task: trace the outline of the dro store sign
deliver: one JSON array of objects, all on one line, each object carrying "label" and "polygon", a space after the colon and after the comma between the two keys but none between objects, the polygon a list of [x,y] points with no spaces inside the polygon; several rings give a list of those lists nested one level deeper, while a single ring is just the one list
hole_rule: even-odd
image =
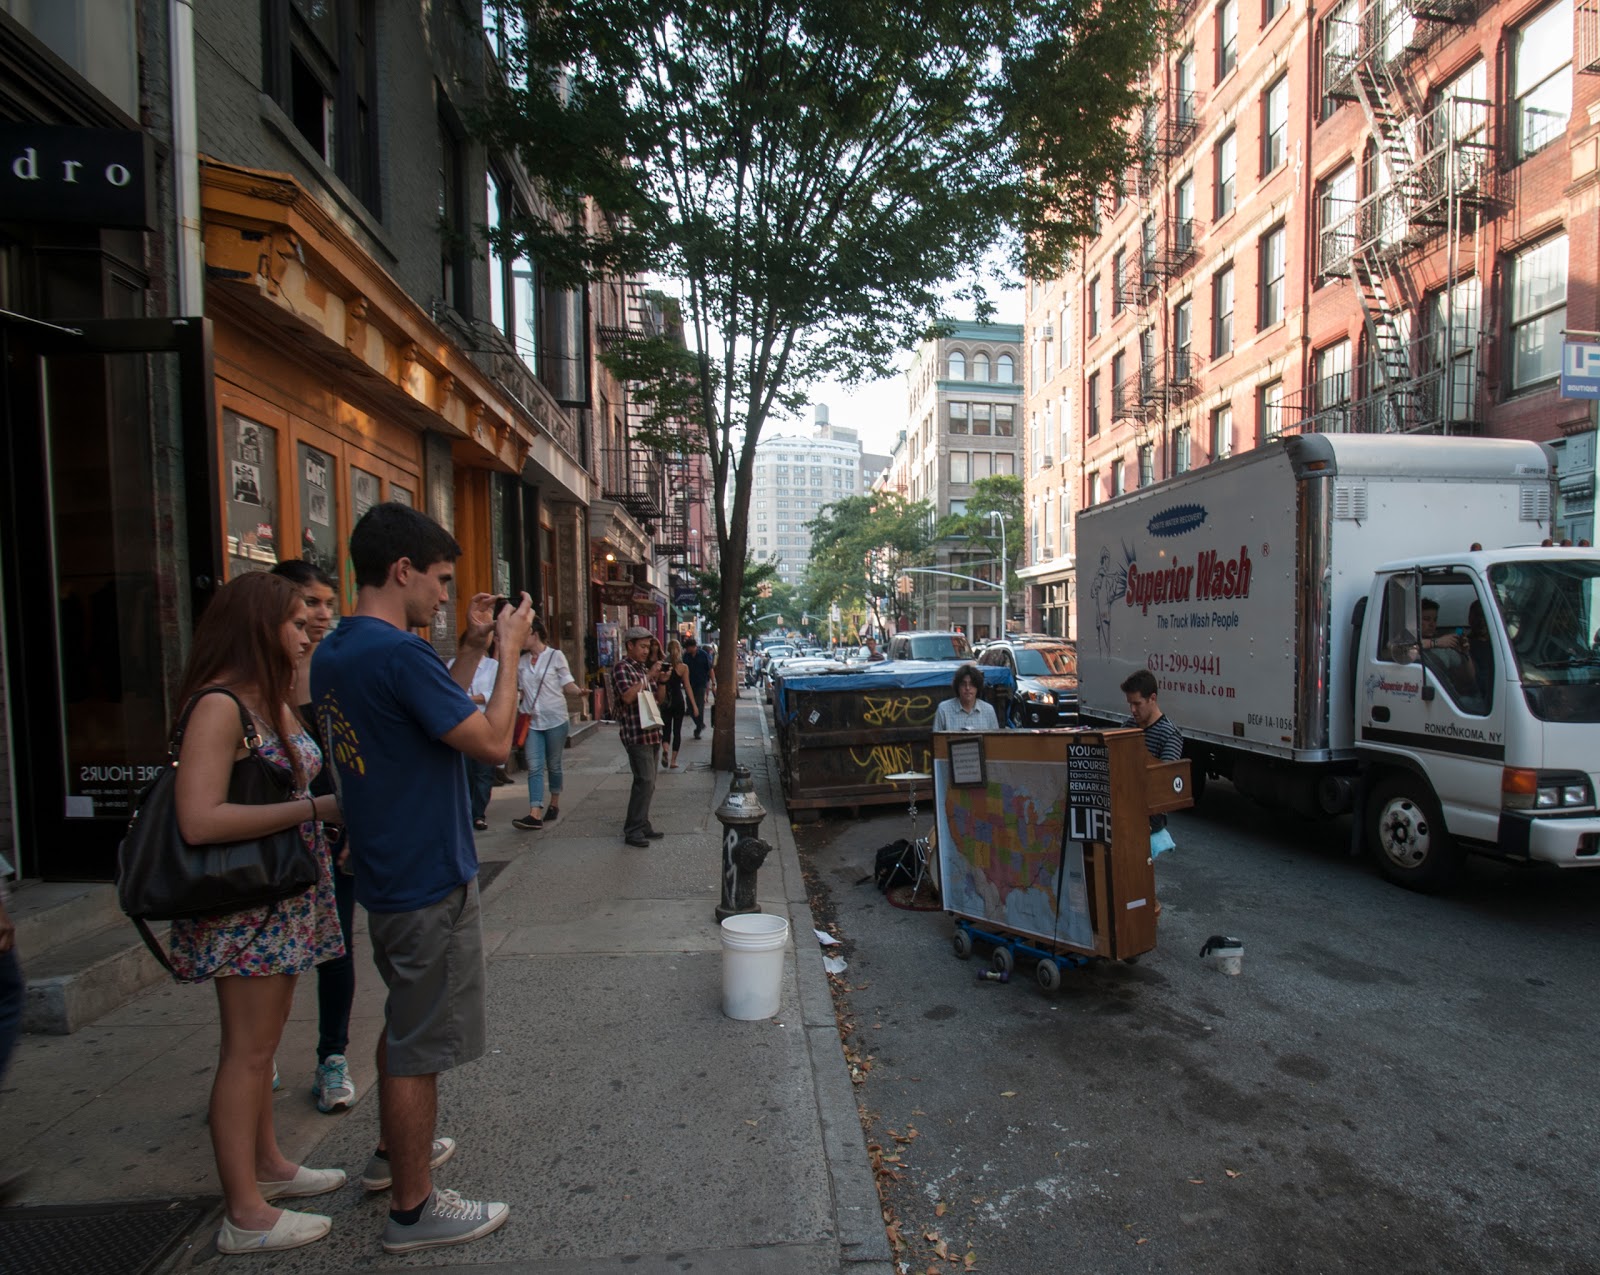
[{"label": "dro store sign", "polygon": [[153,149],[149,137],[141,131],[68,127],[0,122],[0,204],[9,220],[83,224],[109,228],[152,229],[156,226],[155,187],[151,180]]}]

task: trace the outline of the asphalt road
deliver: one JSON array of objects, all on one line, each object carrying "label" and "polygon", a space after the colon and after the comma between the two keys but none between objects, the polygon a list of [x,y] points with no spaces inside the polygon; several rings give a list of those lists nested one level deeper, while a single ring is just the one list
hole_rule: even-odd
[{"label": "asphalt road", "polygon": [[[820,917],[835,920],[849,964],[842,1008],[867,1076],[858,1089],[871,1141],[884,1148],[885,1194],[909,1246],[907,1271],[960,1270],[934,1254],[975,1255],[974,1270],[1019,1275],[1037,1272],[1479,1272],[1600,1273],[1600,874],[1534,873],[1479,862],[1455,896],[1428,898],[1392,887],[1347,851],[1349,820],[1315,824],[1265,810],[1215,782],[1200,809],[1172,817],[1178,850],[1157,862],[1161,944],[1134,965],[1102,963],[1066,972],[1058,994],[1040,992],[1025,961],[1009,986],[976,981],[987,953],[957,961],[944,913],[901,911],[866,883],[876,848],[904,834],[904,813],[827,818],[796,833]],[[1244,940],[1243,974],[1228,978],[1197,956],[1214,932]]]}]

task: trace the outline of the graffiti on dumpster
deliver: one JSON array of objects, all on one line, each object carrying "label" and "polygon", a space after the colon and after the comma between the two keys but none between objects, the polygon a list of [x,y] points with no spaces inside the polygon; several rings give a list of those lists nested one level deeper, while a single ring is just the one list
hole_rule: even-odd
[{"label": "graffiti on dumpster", "polygon": [[935,707],[932,697],[925,695],[910,695],[894,697],[864,695],[862,719],[866,725],[883,726],[895,724],[920,724],[931,723]]},{"label": "graffiti on dumpster", "polygon": [[[852,782],[870,785],[892,782],[887,776],[918,769],[927,770],[930,750],[927,744],[877,745],[863,752],[855,748],[849,749],[849,759],[856,772]],[[914,765],[913,752],[921,752],[921,766]]]}]

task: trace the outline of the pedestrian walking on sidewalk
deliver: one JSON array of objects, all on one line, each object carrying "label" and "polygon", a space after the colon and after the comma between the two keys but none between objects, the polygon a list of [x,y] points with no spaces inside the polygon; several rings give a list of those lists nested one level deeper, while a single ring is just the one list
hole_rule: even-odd
[{"label": "pedestrian walking on sidewalk", "polygon": [[697,715],[696,700],[690,688],[690,671],[683,661],[682,648],[676,638],[668,643],[664,666],[668,672],[662,708],[663,720],[663,742],[662,753],[663,767],[671,769],[677,768],[685,716]]},{"label": "pedestrian walking on sidewalk", "polygon": [[[347,1062],[350,1023],[356,983],[353,940],[355,895],[342,824],[325,822],[323,832],[328,845],[343,953],[316,966],[319,1033],[311,1092],[319,1111],[329,1114],[352,1107],[356,1099],[356,1086]],[[336,615],[337,589],[334,579],[314,564],[299,558],[279,562],[271,571],[300,588],[306,607],[306,632],[310,645],[296,665],[293,700],[308,731],[316,732],[310,697],[310,665],[322,640],[331,629]],[[309,786],[312,796],[334,795],[331,763],[325,762]]]},{"label": "pedestrian walking on sidewalk", "polygon": [[[275,1140],[271,1100],[273,1060],[290,1010],[297,976],[343,951],[323,822],[340,815],[333,795],[310,796],[309,785],[323,764],[321,751],[292,708],[296,665],[309,647],[304,596],[288,579],[265,573],[247,573],[218,590],[199,621],[176,703],[185,709],[173,802],[184,841],[196,845],[233,843],[296,827],[320,863],[317,882],[302,893],[259,908],[172,923],[168,945],[172,970],[184,982],[212,981],[221,1019],[219,1058],[209,1103],[209,1128],[226,1210],[216,1243],[223,1253],[289,1249],[321,1240],[332,1227],[328,1216],[276,1208],[269,1201],[320,1195],[345,1185],[344,1170],[307,1168],[288,1161]],[[235,761],[250,754],[241,737],[241,713],[248,713],[259,756],[292,776],[292,800],[256,805],[229,800]]]},{"label": "pedestrian walking on sidewalk", "polygon": [[695,725],[694,738],[698,740],[702,737],[708,705],[708,690],[715,691],[714,663],[711,654],[701,647],[696,638],[690,636],[683,643],[683,661],[688,667],[690,688],[694,705],[693,720]]},{"label": "pedestrian walking on sidewalk", "polygon": [[433,1184],[432,1173],[455,1152],[454,1140],[435,1137],[438,1074],[483,1055],[487,1043],[486,984],[474,843],[464,757],[491,764],[507,756],[516,712],[516,662],[502,660],[485,710],[479,713],[466,692],[493,632],[502,651],[520,651],[532,617],[528,595],[495,616],[493,595],[477,593],[468,605],[466,630],[452,670],[412,629],[429,628],[446,600],[460,546],[438,523],[408,506],[389,501],[370,508],[353,529],[348,546],[358,588],[356,610],[325,640],[312,669],[314,703],[325,737],[332,741],[338,787],[356,869],[357,898],[367,910],[374,961],[389,993],[376,1053],[381,1120],[379,1145],[361,1178],[367,1190],[392,1190],[382,1242],[385,1252],[400,1253],[475,1240],[505,1223],[507,1204],[472,1200]]},{"label": "pedestrian walking on sidewalk", "polygon": [[636,848],[647,848],[650,841],[663,836],[650,823],[650,807],[656,780],[656,769],[662,733],[659,727],[641,718],[640,696],[655,697],[656,688],[664,675],[660,661],[645,664],[654,639],[647,629],[632,627],[623,632],[624,656],[613,669],[613,680],[618,702],[616,711],[621,739],[629,760],[633,779],[623,832],[625,843]]},{"label": "pedestrian walking on sidewalk", "polygon": [[[532,621],[518,668],[519,710],[531,719],[526,744],[528,772],[529,815],[511,821],[519,830],[536,830],[559,817],[559,798],[563,788],[563,753],[570,726],[570,704],[581,703],[583,697],[562,651],[546,645],[547,633],[542,621]],[[549,802],[545,804],[545,787],[548,774]]]}]

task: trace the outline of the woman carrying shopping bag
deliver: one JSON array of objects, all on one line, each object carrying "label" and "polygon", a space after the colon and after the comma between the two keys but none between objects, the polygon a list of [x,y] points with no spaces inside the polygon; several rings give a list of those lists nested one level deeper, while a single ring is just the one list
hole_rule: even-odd
[{"label": "woman carrying shopping bag", "polygon": [[[532,623],[518,666],[519,711],[529,715],[530,723],[525,747],[528,767],[529,814],[511,821],[518,830],[536,830],[559,817],[559,799],[563,786],[562,756],[570,725],[569,710],[582,701],[583,693],[577,685],[564,654],[558,648],[547,646],[546,628],[538,619]],[[545,803],[545,789],[548,772],[549,802]]]}]

